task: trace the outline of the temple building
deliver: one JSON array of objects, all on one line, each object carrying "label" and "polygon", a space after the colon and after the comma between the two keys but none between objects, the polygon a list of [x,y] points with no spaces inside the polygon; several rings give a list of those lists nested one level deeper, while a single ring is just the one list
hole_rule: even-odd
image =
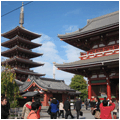
[{"label": "temple building", "polygon": [[40,94],[40,98],[43,106],[49,106],[48,102],[50,98],[51,97],[56,98],[58,100],[62,100],[64,102],[68,96],[68,98],[76,99],[74,98],[79,95],[80,95],[81,92],[75,91],[77,90],[72,89],[64,83],[64,80],[59,80],[48,78],[33,76],[29,75],[26,81],[24,82],[20,82],[22,81],[15,80],[16,82],[19,86],[20,93],[21,93],[23,97],[33,97],[34,95],[39,96]]},{"label": "temple building", "polygon": [[28,30],[23,27],[24,19],[24,13],[23,4],[22,4],[20,16],[20,26],[18,26],[11,30],[0,35],[2,36],[9,39],[8,41],[1,43],[1,46],[9,48],[9,49],[1,53],[2,56],[10,58],[1,62],[1,65],[5,66],[8,65],[11,67],[11,71],[16,74],[16,78],[15,81],[19,87],[20,93],[25,99],[20,99],[19,102],[20,106],[23,106],[25,102],[26,102],[28,97],[32,97],[37,96],[41,99],[43,106],[49,106],[48,101],[51,98],[49,97],[54,97],[58,99],[59,100],[63,100],[63,102],[65,101],[67,97],[72,97],[72,99],[75,99],[76,96],[80,95],[81,92],[75,91],[77,90],[72,89],[64,83],[64,80],[59,80],[48,78],[42,77],[46,75],[45,74],[39,73],[37,73],[32,70],[29,69],[31,68],[45,65],[42,63],[32,62],[34,61],[30,59],[32,58],[44,55],[41,53],[32,52],[32,49],[43,45],[41,44],[40,44],[32,42],[32,40],[42,36],[40,34],[34,33]]},{"label": "temple building", "polygon": [[79,57],[80,59],[81,60],[69,63],[60,64],[56,63],[55,66],[60,70],[66,71],[67,72],[76,74],[81,75],[87,77],[88,81],[88,99],[91,99],[92,96],[98,96],[102,101],[105,96],[110,99],[112,98],[119,99],[119,11],[118,11],[108,14],[95,18],[87,20],[87,25],[81,29],[78,30],[74,32],[61,35],[59,33],[58,37],[63,41],[71,45],[80,49],[84,50],[86,52],[81,52]]}]

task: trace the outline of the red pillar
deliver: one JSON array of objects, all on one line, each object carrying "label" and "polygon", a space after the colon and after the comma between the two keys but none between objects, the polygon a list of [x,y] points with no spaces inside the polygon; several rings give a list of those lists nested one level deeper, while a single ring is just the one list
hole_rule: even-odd
[{"label": "red pillar", "polygon": [[111,91],[110,86],[107,82],[107,98],[111,99]]},{"label": "red pillar", "polygon": [[107,98],[111,99],[111,90],[109,78],[107,78]]},{"label": "red pillar", "polygon": [[88,87],[88,99],[92,100],[91,99],[91,84],[89,84]]},{"label": "red pillar", "polygon": [[47,106],[47,101],[48,103],[47,97],[47,93],[45,93],[44,96],[44,106]]}]

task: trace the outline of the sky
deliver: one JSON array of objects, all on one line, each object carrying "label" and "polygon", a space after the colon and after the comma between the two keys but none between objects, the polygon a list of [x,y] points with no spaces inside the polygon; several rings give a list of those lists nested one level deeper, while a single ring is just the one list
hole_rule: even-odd
[{"label": "sky", "polygon": [[[40,62],[45,64],[44,66],[40,67],[33,68],[30,70],[34,70],[34,72],[43,73],[41,74],[46,74],[45,77],[49,78],[53,78],[53,62],[59,63],[60,64],[72,62],[80,60],[79,57],[82,50],[74,47],[62,41],[58,38],[58,34],[64,34],[73,32],[87,25],[87,20],[90,19],[114,12],[119,10],[119,1],[34,1],[24,6],[24,22],[23,26],[28,30],[42,35],[41,37],[33,40],[31,41],[37,43],[42,44],[42,46],[31,50],[34,52],[41,53],[43,53],[43,56],[37,57],[33,59],[31,59],[35,62]],[[27,3],[31,1],[1,1],[1,33],[7,32],[8,31],[20,25],[19,24],[20,9],[15,9],[22,5],[22,2]],[[64,80],[67,85],[69,85],[74,74],[73,74],[59,70],[58,71],[56,67],[55,70],[55,79],[60,80]],[[1,45],[1,53],[9,48],[2,47]],[[8,39],[1,37],[1,42],[4,42],[8,40]],[[1,61],[5,60],[7,58],[2,56],[1,57]],[[3,15],[13,10],[15,10],[7,15]]]}]

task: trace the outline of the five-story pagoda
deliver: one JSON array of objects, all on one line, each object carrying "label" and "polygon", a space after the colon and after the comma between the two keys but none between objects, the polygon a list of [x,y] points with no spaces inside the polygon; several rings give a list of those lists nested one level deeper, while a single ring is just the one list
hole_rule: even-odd
[{"label": "five-story pagoda", "polygon": [[7,64],[10,65],[13,72],[16,73],[16,79],[23,81],[25,81],[27,79],[28,75],[43,76],[46,74],[42,74],[33,72],[34,71],[29,69],[35,67],[36,67],[44,65],[45,64],[41,63],[34,62],[31,60],[29,59],[36,57],[41,56],[44,54],[32,52],[31,48],[32,49],[40,46],[43,44],[39,44],[31,42],[32,40],[42,36],[39,34],[37,34],[27,30],[23,27],[24,19],[24,13],[23,4],[22,4],[20,16],[20,26],[18,26],[11,30],[5,33],[1,34],[1,36],[2,36],[9,39],[11,39],[7,41],[2,43],[1,42],[1,46],[3,46],[9,48],[9,49],[1,53],[2,56],[10,58],[8,59],[7,59],[0,64],[5,65]]}]

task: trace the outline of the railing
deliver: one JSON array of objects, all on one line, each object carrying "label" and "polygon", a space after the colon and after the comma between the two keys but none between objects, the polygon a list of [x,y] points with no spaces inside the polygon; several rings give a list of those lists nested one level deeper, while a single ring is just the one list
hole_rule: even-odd
[{"label": "railing", "polygon": [[91,50],[86,53],[81,53],[80,57],[79,57],[81,60],[94,58],[97,57],[105,56],[114,54],[118,54],[119,52],[119,45],[113,45],[115,46],[110,46],[102,48]]}]

